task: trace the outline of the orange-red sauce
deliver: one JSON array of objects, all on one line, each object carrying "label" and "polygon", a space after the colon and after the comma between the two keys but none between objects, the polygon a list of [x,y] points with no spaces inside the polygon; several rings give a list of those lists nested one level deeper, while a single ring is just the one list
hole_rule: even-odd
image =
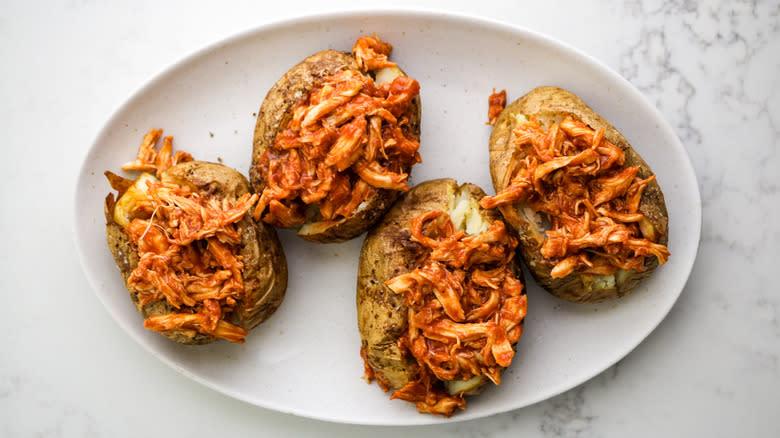
[{"label": "orange-red sauce", "polygon": [[[411,224],[411,240],[425,247],[425,256],[415,270],[390,279],[386,284],[393,292],[403,295],[408,315],[408,328],[399,340],[399,345],[416,359],[418,367],[418,379],[393,392],[392,397],[415,403],[419,411],[449,416],[457,409],[465,408],[464,394],[449,394],[440,382],[446,380],[467,380],[476,376],[484,376],[496,384],[500,384],[500,370],[510,365],[514,355],[512,346],[521,337],[523,330],[522,322],[527,312],[527,302],[523,284],[510,268],[517,242],[501,221],[496,221],[486,230],[476,235],[467,235],[461,231],[456,231],[448,215],[440,211],[431,211],[415,218]],[[367,364],[366,378],[375,377]],[[387,383],[378,382],[386,388]]]},{"label": "orange-red sauce", "polygon": [[413,101],[419,94],[419,82],[403,75],[379,86],[364,72],[396,65],[386,60],[392,47],[375,37],[361,37],[352,49],[361,70],[343,70],[323,80],[293,108],[291,120],[262,155],[257,165],[266,185],[254,212],[254,218],[279,227],[295,227],[307,221],[307,211],[312,205],[317,221],[329,223],[349,217],[359,205],[380,189],[408,191],[406,168],[420,161],[418,140],[411,125]]},{"label": "orange-red sauce", "polygon": [[546,129],[533,118],[515,127],[516,145],[526,157],[515,164],[516,168],[507,187],[495,195],[483,198],[479,204],[484,208],[509,208],[514,202],[525,202],[536,212],[542,212],[549,217],[551,224],[540,252],[553,266],[551,274],[555,278],[562,278],[574,272],[602,275],[614,274],[618,269],[641,271],[645,270],[645,258],[655,255],[661,265],[666,262],[670,252],[665,246],[654,242],[655,232],[638,208],[645,186],[656,177],[638,178],[639,165],[624,167],[625,152],[604,138],[604,128],[595,130],[569,116]]}]

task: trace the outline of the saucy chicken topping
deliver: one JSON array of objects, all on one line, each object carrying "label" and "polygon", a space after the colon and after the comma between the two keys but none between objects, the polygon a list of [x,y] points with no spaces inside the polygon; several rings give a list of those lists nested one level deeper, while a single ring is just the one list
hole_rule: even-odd
[{"label": "saucy chicken topping", "polygon": [[498,117],[505,107],[506,105],[506,90],[501,90],[500,92],[496,93],[494,88],[492,93],[489,97],[488,101],[489,105],[488,114],[488,125],[494,125]]},{"label": "saucy chicken topping", "polygon": [[511,179],[507,187],[494,196],[484,197],[479,204],[484,208],[502,207],[502,211],[515,202],[525,202],[535,212],[544,213],[551,223],[540,250],[541,254],[553,267],[551,273],[552,278],[562,278],[574,272],[601,275],[614,274],[618,269],[644,271],[646,257],[655,256],[660,264],[665,264],[670,254],[666,246],[654,242],[657,233],[652,224],[639,210],[642,193],[647,185],[655,176],[644,179],[637,177],[639,166],[624,166],[625,152],[604,138],[604,128],[595,129],[567,115],[559,124],[554,124],[547,130],[533,117],[517,125],[513,130],[517,147],[525,155],[508,174]]},{"label": "saucy chicken topping", "polygon": [[481,375],[498,385],[500,381],[500,369],[509,366],[514,356],[512,345],[518,341],[523,331],[522,322],[527,312],[527,302],[523,284],[509,268],[518,242],[507,230],[502,221],[496,221],[485,231],[471,236],[457,230],[446,212],[430,211],[415,218],[411,223],[411,240],[425,247],[425,255],[414,271],[394,277],[385,283],[392,291],[403,296],[408,312],[408,328],[398,341],[401,348],[409,351],[419,366],[418,379],[395,391],[391,397],[415,403],[419,411],[449,416],[457,409],[465,408],[464,393],[451,394],[443,387],[441,381],[465,381]]},{"label": "saucy chicken topping", "polygon": [[[122,212],[132,218],[124,230],[139,257],[138,264],[127,280],[127,285],[135,290],[140,306],[163,300],[177,311],[171,313],[149,316],[144,323],[145,328],[160,332],[177,332],[192,337],[200,333],[242,344],[248,331],[228,321],[238,302],[246,299],[242,275],[243,263],[239,252],[241,236],[236,225],[257,201],[257,195],[247,193],[235,200],[202,195],[188,186],[160,180],[144,173],[136,182],[145,186],[131,192],[135,198],[130,211]],[[160,156],[171,155],[172,137],[167,137],[160,153],[155,152],[154,145],[162,132],[154,129],[144,139],[138,159],[130,168],[156,172],[158,176],[171,165],[171,160]],[[107,171],[110,184],[122,194],[133,183]],[[191,161],[190,155],[178,152],[172,157],[185,156]]]},{"label": "saucy chicken topping", "polygon": [[192,156],[188,153],[181,151],[177,151],[173,154],[173,136],[164,137],[162,148],[157,152],[156,145],[163,132],[161,129],[153,129],[144,136],[142,143],[139,148],[136,160],[127,163],[122,166],[122,170],[129,171],[156,172],[157,177],[165,170],[177,164],[185,162],[193,161]]},{"label": "saucy chicken topping", "polygon": [[266,185],[254,212],[254,218],[279,227],[294,227],[312,219],[326,223],[335,223],[349,216],[367,199],[379,189],[409,191],[405,169],[420,161],[419,142],[410,124],[414,109],[413,101],[419,94],[419,82],[402,75],[378,85],[366,72],[396,66],[386,59],[393,47],[375,37],[361,37],[352,49],[361,70],[342,70],[323,80],[293,107],[291,119],[261,156],[257,165]]}]

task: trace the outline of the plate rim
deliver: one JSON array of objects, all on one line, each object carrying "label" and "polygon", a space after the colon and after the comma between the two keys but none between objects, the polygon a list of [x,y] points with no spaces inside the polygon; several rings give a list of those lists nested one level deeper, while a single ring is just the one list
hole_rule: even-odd
[{"label": "plate rim", "polygon": [[[434,8],[406,7],[360,7],[286,16],[253,26],[214,40],[166,64],[127,95],[104,122],[88,148],[83,152],[71,202],[73,240],[81,267],[94,293],[115,322],[125,333],[153,356],[184,376],[214,391],[251,405],[281,413],[335,423],[382,426],[415,426],[431,424],[447,424],[486,417],[528,407],[561,394],[594,378],[634,351],[666,318],[684,290],[692,272],[701,242],[702,204],[697,177],[687,150],[677,134],[657,107],[629,81],[598,59],[566,42],[527,27],[483,16]],[[674,297],[658,314],[657,320],[646,329],[626,351],[620,351],[603,363],[607,364],[576,379],[566,380],[544,395],[540,395],[525,403],[509,406],[478,416],[466,416],[467,411],[447,419],[426,415],[414,417],[417,421],[396,422],[380,421],[366,421],[321,415],[307,411],[299,411],[271,403],[260,403],[228,388],[216,384],[195,374],[152,349],[152,344],[147,343],[123,323],[116,310],[111,307],[99,292],[102,288],[98,279],[93,277],[87,267],[89,262],[81,245],[82,239],[78,206],[84,192],[80,190],[83,176],[88,172],[88,159],[99,148],[98,140],[105,137],[118,118],[148,90],[175,73],[187,64],[221,48],[258,35],[297,25],[349,18],[362,19],[376,17],[411,18],[438,21],[456,21],[462,24],[483,26],[519,35],[526,39],[562,50],[566,56],[582,59],[615,82],[619,83],[657,120],[661,121],[659,128],[675,140],[671,145],[683,159],[681,164],[693,181],[692,187],[695,203],[693,210],[695,217],[692,223],[696,228],[689,233],[693,250],[689,264],[680,278],[681,286]]]}]

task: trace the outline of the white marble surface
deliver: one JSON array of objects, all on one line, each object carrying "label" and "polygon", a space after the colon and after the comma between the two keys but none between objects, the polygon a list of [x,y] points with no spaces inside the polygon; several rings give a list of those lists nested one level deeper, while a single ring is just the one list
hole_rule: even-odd
[{"label": "white marble surface", "polygon": [[[702,238],[697,262],[682,296],[663,323],[626,358],[587,383],[551,399],[523,409],[480,420],[427,427],[387,428],[332,424],[265,410],[228,398],[187,379],[154,358],[122,332],[96,298],[79,267],[72,238],[72,195],[79,164],[100,127],[126,97],[168,64],[213,41],[276,19],[304,13],[349,9],[355,2],[280,2],[261,6],[259,2],[135,2],[71,0],[39,3],[7,0],[0,9],[0,110],[6,182],[0,189],[0,229],[4,231],[0,269],[0,292],[4,306],[0,323],[0,436],[142,436],[153,435],[374,436],[557,437],[646,436],[778,436],[780,396],[780,295],[770,279],[780,252],[778,181],[780,136],[780,7],[779,1],[664,1],[534,2],[520,6],[494,1],[395,1],[398,6],[425,6],[494,18],[535,29],[573,45],[607,64],[640,89],[661,111],[684,143],[697,173],[703,204]],[[362,7],[388,4],[361,2]]]}]

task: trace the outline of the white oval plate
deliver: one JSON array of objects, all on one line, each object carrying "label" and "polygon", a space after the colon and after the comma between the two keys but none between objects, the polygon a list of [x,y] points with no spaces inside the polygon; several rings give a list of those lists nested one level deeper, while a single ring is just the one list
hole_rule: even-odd
[{"label": "white oval plate", "polygon": [[[335,422],[395,425],[421,424],[477,418],[526,406],[563,392],[591,378],[629,353],[660,323],[681,293],[693,264],[699,240],[701,207],[696,179],[685,149],[661,115],[625,80],[595,60],[566,45],[526,29],[448,13],[383,11],[329,14],[291,20],[261,27],[215,44],[171,66],[134,94],[106,123],[84,160],[75,193],[75,226],[77,246],[88,279],[112,316],[133,338],[174,369],[215,390],[265,408]],[[469,399],[467,409],[449,420],[417,413],[413,405],[397,400],[361,379],[363,371],[355,305],[356,264],[363,236],[345,244],[318,245],[305,242],[288,232],[280,232],[291,272],[286,300],[274,316],[250,334],[244,346],[221,342],[199,347],[180,346],[142,327],[142,318],[130,302],[105,241],[103,201],[110,189],[103,175],[104,170],[118,171],[121,164],[134,158],[144,132],[157,127],[174,136],[174,147],[189,152],[199,160],[220,161],[247,174],[256,112],[266,92],[285,71],[306,56],[326,48],[349,50],[358,36],[374,33],[395,46],[391,58],[421,83],[423,108],[421,149],[423,162],[413,169],[413,183],[444,176],[474,183],[493,194],[488,167],[487,99],[493,87],[507,90],[510,102],[538,85],[557,85],[572,91],[619,128],[655,171],[667,201],[670,218],[670,261],[629,297],[602,305],[573,305],[551,297],[534,284],[528,286],[529,314],[513,365],[503,376],[503,383]]]}]

